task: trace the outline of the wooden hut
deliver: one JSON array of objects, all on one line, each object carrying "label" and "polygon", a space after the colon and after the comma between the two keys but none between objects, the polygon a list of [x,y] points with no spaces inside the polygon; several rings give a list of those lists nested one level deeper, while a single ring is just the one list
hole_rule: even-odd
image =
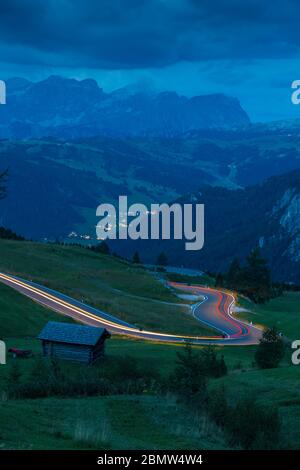
[{"label": "wooden hut", "polygon": [[63,359],[82,362],[87,364],[91,364],[104,355],[104,344],[106,339],[110,337],[110,335],[106,329],[102,328],[66,323],[49,321],[45,326],[38,337],[42,342],[43,357],[55,357]]}]

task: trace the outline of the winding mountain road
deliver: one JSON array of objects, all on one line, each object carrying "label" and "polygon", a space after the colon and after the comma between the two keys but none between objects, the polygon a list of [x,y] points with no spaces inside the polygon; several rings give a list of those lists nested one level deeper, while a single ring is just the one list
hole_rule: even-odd
[{"label": "winding mountain road", "polygon": [[214,289],[169,282],[170,286],[188,293],[202,296],[203,300],[192,306],[192,315],[200,322],[221,332],[222,336],[185,336],[142,330],[114,316],[92,307],[51,289],[21,278],[0,272],[0,281],[42,305],[59,313],[71,317],[76,320],[86,324],[105,328],[112,333],[127,335],[147,340],[176,343],[184,342],[188,340],[195,344],[242,345],[257,344],[262,334],[260,329],[232,317],[231,310],[235,300],[233,294]]}]

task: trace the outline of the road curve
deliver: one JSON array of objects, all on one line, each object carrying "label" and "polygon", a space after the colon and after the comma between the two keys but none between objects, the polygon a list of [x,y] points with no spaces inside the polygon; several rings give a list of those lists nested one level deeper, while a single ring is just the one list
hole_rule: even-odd
[{"label": "road curve", "polygon": [[27,280],[0,272],[0,281],[46,307],[83,323],[93,326],[104,327],[112,333],[121,334],[147,340],[176,343],[190,341],[194,344],[244,345],[257,344],[262,333],[260,329],[232,317],[231,308],[234,302],[234,296],[226,292],[198,286],[191,286],[175,283],[169,283],[173,287],[191,293],[203,296],[203,300],[192,306],[192,314],[199,321],[221,332],[223,336],[185,336],[142,330],[114,316],[80,302],[70,297],[48,288]]}]

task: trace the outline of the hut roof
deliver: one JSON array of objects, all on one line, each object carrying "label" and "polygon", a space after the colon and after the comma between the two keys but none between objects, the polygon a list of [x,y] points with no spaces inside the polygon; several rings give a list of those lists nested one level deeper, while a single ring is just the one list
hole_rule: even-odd
[{"label": "hut roof", "polygon": [[79,325],[68,323],[49,321],[45,326],[39,335],[38,339],[42,340],[76,344],[95,346],[97,343],[104,334],[106,337],[110,336],[106,329],[102,328],[95,327],[83,325]]}]

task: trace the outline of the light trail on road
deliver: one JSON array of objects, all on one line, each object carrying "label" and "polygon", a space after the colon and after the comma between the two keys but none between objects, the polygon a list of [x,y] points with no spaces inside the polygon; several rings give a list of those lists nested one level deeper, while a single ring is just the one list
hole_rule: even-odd
[{"label": "light trail on road", "polygon": [[233,294],[214,289],[198,286],[192,286],[176,283],[168,283],[171,287],[204,297],[203,301],[196,304],[191,307],[192,314],[196,320],[221,332],[223,336],[196,336],[180,335],[150,331],[138,328],[112,315],[80,302],[66,295],[30,281],[4,273],[0,273],[0,281],[42,305],[61,314],[71,317],[77,321],[94,326],[104,327],[111,333],[120,334],[151,341],[178,343],[189,341],[195,344],[238,345],[258,344],[262,331],[258,328],[236,319],[232,316],[231,309],[235,301]]}]

